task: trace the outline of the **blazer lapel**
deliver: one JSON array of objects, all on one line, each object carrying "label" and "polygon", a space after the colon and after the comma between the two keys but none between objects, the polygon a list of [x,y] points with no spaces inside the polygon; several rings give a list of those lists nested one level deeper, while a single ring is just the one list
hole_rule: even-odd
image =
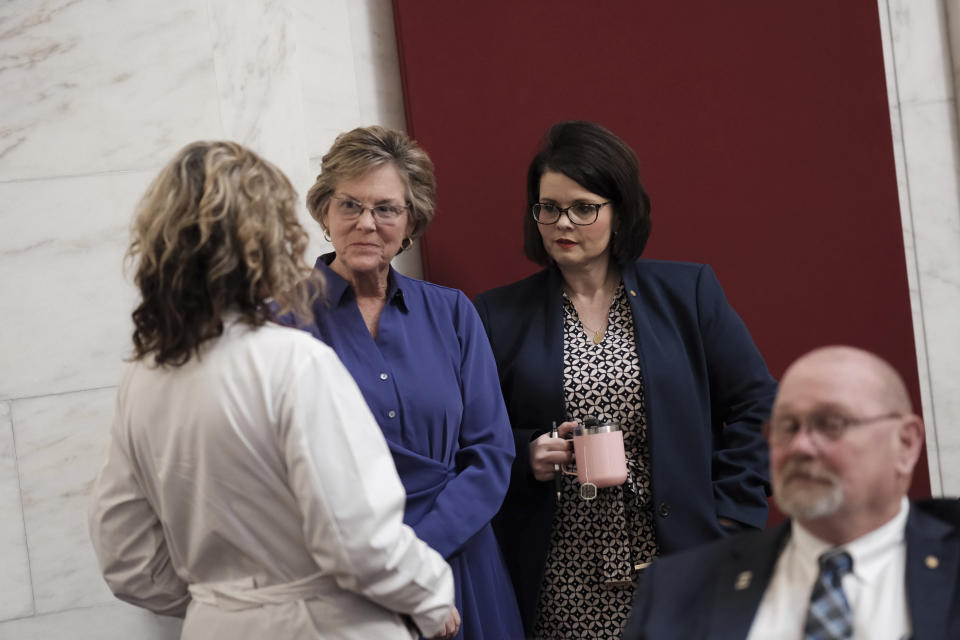
[{"label": "blazer lapel", "polygon": [[958,625],[958,621],[951,618],[956,609],[958,572],[960,568],[960,547],[957,530],[949,524],[923,511],[919,505],[912,503],[906,529],[906,576],[907,598],[913,630],[913,640],[954,637],[949,630],[950,624]]},{"label": "blazer lapel", "polygon": [[[641,304],[641,297],[638,292],[638,279],[636,271],[636,263],[622,265],[621,276],[627,295],[633,318],[635,344],[640,363],[641,372],[645,380],[645,384],[649,386],[651,382],[648,378],[648,359],[652,359],[655,365],[659,365],[663,360],[657,342],[659,332],[654,329]],[[649,407],[651,393],[646,393],[646,399]]]},{"label": "blazer lapel", "polygon": [[727,561],[718,567],[710,616],[708,640],[742,640],[746,638],[781,551],[789,535],[791,525],[788,521],[772,529],[760,532],[740,535],[732,547]]},{"label": "blazer lapel", "polygon": [[[542,375],[548,376],[544,387],[549,390],[548,406],[555,407],[560,411],[551,415],[550,419],[556,417],[566,421],[571,418],[567,413],[563,387],[563,340],[564,322],[562,302],[562,277],[557,267],[553,265],[546,270],[546,284],[540,303],[540,320],[543,326],[541,350],[543,364]],[[533,331],[530,335],[536,335]]]}]

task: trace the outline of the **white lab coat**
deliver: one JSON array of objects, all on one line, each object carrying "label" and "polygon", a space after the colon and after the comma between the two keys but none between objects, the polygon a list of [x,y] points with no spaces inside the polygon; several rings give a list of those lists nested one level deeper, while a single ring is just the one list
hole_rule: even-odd
[{"label": "white lab coat", "polygon": [[269,324],[254,330],[231,317],[222,336],[205,344],[200,355],[181,367],[158,367],[136,360],[127,369],[120,385],[108,457],[94,488],[90,532],[106,581],[118,598],[166,615],[185,615],[183,639],[340,638],[409,638],[411,634],[398,614],[407,614],[426,637],[440,631],[455,597],[449,565],[402,523],[405,495],[384,438],[352,378],[331,349],[302,332]]}]

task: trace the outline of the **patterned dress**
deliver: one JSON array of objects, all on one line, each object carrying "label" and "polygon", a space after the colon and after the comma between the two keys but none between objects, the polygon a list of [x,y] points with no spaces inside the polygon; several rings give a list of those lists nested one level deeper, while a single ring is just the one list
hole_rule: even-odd
[{"label": "patterned dress", "polygon": [[649,449],[647,444],[642,376],[635,342],[633,318],[622,282],[610,307],[607,332],[598,345],[585,332],[572,302],[564,293],[564,364],[563,381],[567,420],[592,416],[619,421],[623,432],[629,477],[623,486],[599,489],[595,500],[582,500],[576,478],[564,474],[562,491],[555,515],[537,614],[536,637],[545,640],[619,639],[629,614],[638,564],[650,562],[657,554],[650,482]]}]

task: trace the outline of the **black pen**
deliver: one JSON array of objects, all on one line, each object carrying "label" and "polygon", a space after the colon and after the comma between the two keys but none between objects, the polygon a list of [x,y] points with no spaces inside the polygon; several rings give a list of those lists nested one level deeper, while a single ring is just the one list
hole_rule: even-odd
[{"label": "black pen", "polygon": [[[561,496],[562,488],[561,468],[559,464],[554,464],[555,474],[554,481],[557,501],[559,502]],[[559,436],[556,421],[552,421],[551,438],[558,438]]]}]

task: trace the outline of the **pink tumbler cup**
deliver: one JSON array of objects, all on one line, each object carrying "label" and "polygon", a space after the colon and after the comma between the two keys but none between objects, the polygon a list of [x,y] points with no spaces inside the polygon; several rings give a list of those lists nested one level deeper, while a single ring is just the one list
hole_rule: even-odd
[{"label": "pink tumbler cup", "polygon": [[619,424],[612,420],[599,425],[588,427],[579,426],[574,429],[573,443],[576,465],[564,465],[562,470],[566,474],[576,476],[581,484],[580,496],[587,500],[596,498],[596,489],[621,485],[626,480],[627,474],[623,436]]}]

